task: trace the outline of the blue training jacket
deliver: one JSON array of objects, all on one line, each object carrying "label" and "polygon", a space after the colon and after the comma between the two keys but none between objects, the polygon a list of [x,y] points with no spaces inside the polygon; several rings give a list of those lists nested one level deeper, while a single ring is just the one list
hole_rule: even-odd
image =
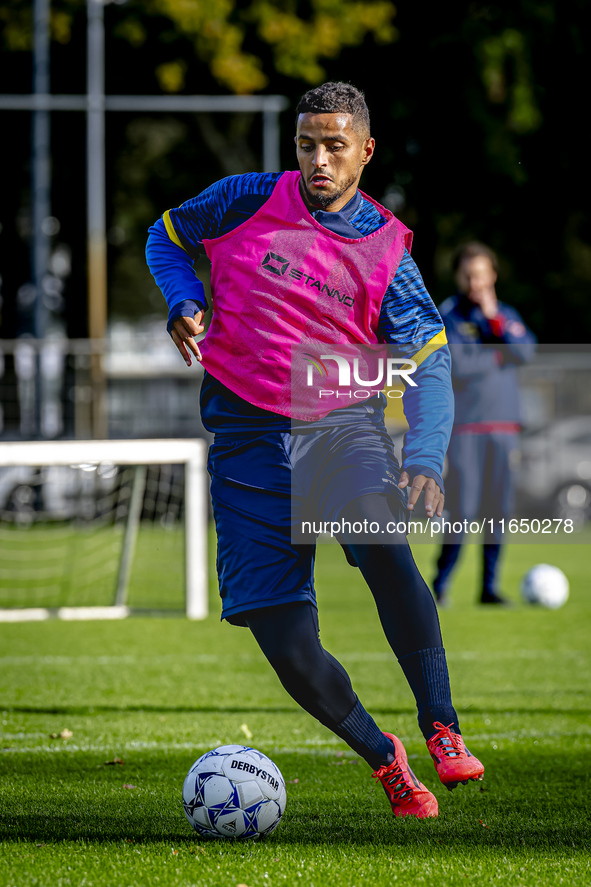
[{"label": "blue training jacket", "polygon": [[499,302],[497,316],[492,323],[484,317],[480,308],[463,295],[457,294],[444,301],[439,307],[445,326],[452,358],[452,378],[455,400],[455,425],[497,421],[520,422],[521,417],[517,367],[533,359],[536,346],[536,337],[526,326],[518,312],[509,305]]}]

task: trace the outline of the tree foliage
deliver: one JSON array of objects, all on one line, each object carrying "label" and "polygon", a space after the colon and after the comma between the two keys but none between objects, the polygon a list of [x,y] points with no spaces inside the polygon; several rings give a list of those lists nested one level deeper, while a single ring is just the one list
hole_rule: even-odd
[{"label": "tree foliage", "polygon": [[[132,0],[106,5],[106,93],[282,93],[294,108],[303,90],[326,79],[349,80],[366,92],[378,148],[364,175],[362,188],[392,208],[415,233],[413,253],[437,302],[454,286],[448,265],[457,242],[476,237],[489,243],[501,256],[503,297],[517,306],[542,338],[570,341],[591,336],[591,230],[588,181],[589,129],[584,110],[589,78],[585,16],[589,0],[514,0],[512,4],[475,0],[429,6],[376,0]],[[258,168],[261,154],[260,116],[143,115],[143,122],[115,113],[107,121],[109,225],[125,231],[125,240],[110,246],[110,283],[114,312],[133,314],[146,308],[150,284],[142,256],[146,228],[165,209],[185,200],[221,176]],[[86,282],[84,228],[75,196],[84,190],[84,115],[53,116],[54,210],[75,259],[70,298],[73,318]],[[0,214],[6,255],[22,257],[1,267],[7,299],[27,279],[27,246],[14,221],[28,206],[28,117],[5,116],[10,136],[0,146],[10,176],[5,183]],[[52,91],[83,92],[85,81],[85,0],[52,0]],[[29,91],[31,65],[31,0],[0,0],[0,75],[3,91]],[[283,116],[283,166],[294,168],[291,117]]]},{"label": "tree foliage", "polygon": [[[388,44],[396,40],[398,33],[393,24],[397,9],[390,0],[313,0],[307,3],[290,0],[137,0],[131,0],[116,27],[116,34],[137,48],[143,44],[148,34],[143,18],[157,16],[169,21],[162,31],[162,41],[171,42],[177,34],[191,40],[196,58],[206,64],[220,87],[236,94],[250,94],[267,88],[273,70],[266,70],[257,48],[257,43],[272,47],[272,68],[281,74],[315,85],[327,76],[322,61],[337,58],[344,47],[360,45],[368,34],[379,43]],[[32,20],[30,1],[13,0],[0,5],[4,47],[12,51],[30,50],[31,46]],[[84,10],[83,0],[59,0],[51,5],[51,37],[62,44],[70,41],[75,13]],[[176,59],[155,66],[162,90],[173,93],[182,90],[185,84],[186,60]],[[246,41],[254,47],[250,50],[245,48]]]},{"label": "tree foliage", "polygon": [[[207,64],[219,85],[236,94],[250,94],[268,87],[271,71],[266,71],[259,54],[245,49],[245,42],[253,37],[272,48],[273,69],[281,74],[312,84],[320,83],[327,75],[321,60],[336,58],[344,47],[359,45],[369,33],[380,43],[391,43],[397,38],[397,32],[392,23],[397,10],[389,0],[311,0],[310,4],[264,0],[254,0],[243,6],[231,0],[147,0],[146,9],[149,13],[166,16],[178,32],[190,38],[198,58]],[[169,68],[161,68],[160,79],[162,87],[172,92],[182,88],[183,80],[169,64]]]}]

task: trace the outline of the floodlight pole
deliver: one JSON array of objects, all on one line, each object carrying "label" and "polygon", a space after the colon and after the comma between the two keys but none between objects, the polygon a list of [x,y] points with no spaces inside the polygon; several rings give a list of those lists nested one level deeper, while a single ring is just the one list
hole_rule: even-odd
[{"label": "floodlight pole", "polygon": [[[45,301],[44,285],[49,263],[49,237],[45,230],[44,222],[51,214],[51,181],[50,112],[48,108],[39,107],[33,112],[31,145],[32,237],[32,274],[34,290],[32,325],[33,335],[38,339],[44,338],[47,331],[48,313]],[[33,92],[36,98],[50,93],[50,47],[49,24],[49,0],[35,0],[33,10]],[[41,375],[41,355],[38,350],[35,356],[36,366],[34,392],[33,420],[31,430],[36,437],[41,436],[43,387]]]},{"label": "floodlight pole", "polygon": [[[105,132],[105,99],[104,90],[105,68],[104,0],[87,0],[87,94],[86,98],[87,124],[87,223],[88,261],[88,331],[90,340],[102,340],[106,337],[107,319],[107,286]],[[91,366],[93,433],[95,438],[107,438],[106,408],[105,404],[106,386],[100,353],[91,356]]]},{"label": "floodlight pole", "polygon": [[106,334],[107,312],[106,204],[105,173],[105,110],[104,77],[105,64],[104,55],[104,13],[103,0],[87,0],[87,226],[88,248],[88,326],[90,339],[104,339]]},{"label": "floodlight pole", "polygon": [[[46,332],[47,322],[47,309],[44,302],[43,281],[48,271],[49,253],[49,236],[43,231],[44,222],[51,214],[50,190],[51,186],[50,153],[50,109],[37,108],[33,114],[32,141],[32,178],[33,280],[35,291],[33,330],[35,337],[43,338]],[[36,96],[46,96],[50,91],[49,0],[34,0],[33,91]]]},{"label": "floodlight pole", "polygon": [[[39,339],[46,334],[48,312],[44,302],[43,281],[48,269],[49,251],[49,235],[43,232],[43,223],[50,215],[50,111],[87,111],[87,226],[88,248],[88,338],[101,340],[105,338],[107,321],[106,177],[105,172],[105,111],[140,113],[261,112],[263,120],[263,171],[280,171],[279,115],[288,105],[287,98],[279,95],[249,96],[203,96],[199,95],[163,96],[104,96],[105,63],[104,5],[112,0],[87,0],[87,95],[51,95],[49,89],[49,0],[34,0],[34,94],[0,95],[0,109],[33,111],[33,274],[36,291],[34,333]],[[95,419],[95,435],[104,424],[98,391]],[[100,360],[94,374],[97,387],[101,386]]]}]

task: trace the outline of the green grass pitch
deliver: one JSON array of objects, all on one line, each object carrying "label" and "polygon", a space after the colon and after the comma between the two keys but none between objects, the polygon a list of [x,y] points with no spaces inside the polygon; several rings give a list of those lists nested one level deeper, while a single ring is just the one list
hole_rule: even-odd
[{"label": "green grass pitch", "polygon": [[[0,624],[0,749],[0,886],[13,887],[78,885],[86,887],[190,887],[229,887],[405,885],[590,885],[591,605],[589,546],[579,545],[514,545],[506,551],[503,589],[517,604],[512,610],[483,610],[475,606],[478,548],[467,545],[453,592],[453,606],[441,614],[455,701],[469,746],[486,765],[485,781],[448,792],[439,785],[416,724],[412,696],[382,635],[368,591],[336,546],[320,546],[317,576],[322,641],[347,667],[362,701],[383,729],[396,732],[405,742],[413,768],[440,800],[440,818],[423,822],[392,818],[383,792],[366,765],[287,697],[246,630],[222,625],[212,578],[212,617],[204,622],[139,618],[113,623]],[[204,751],[221,743],[253,744],[276,760],[287,782],[288,800],[283,822],[271,838],[258,842],[202,842],[188,827],[181,805],[181,786],[189,766]],[[545,561],[563,568],[571,583],[571,600],[557,612],[520,605],[517,581],[529,565]],[[435,548],[417,545],[415,555],[427,578],[431,578]],[[51,738],[66,728],[73,733],[70,739]],[[159,580],[144,572],[143,584]]]}]

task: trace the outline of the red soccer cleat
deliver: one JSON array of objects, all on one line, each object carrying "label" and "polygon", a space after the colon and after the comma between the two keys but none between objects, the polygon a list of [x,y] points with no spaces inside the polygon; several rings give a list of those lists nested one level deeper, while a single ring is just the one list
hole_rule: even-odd
[{"label": "red soccer cleat", "polygon": [[383,766],[372,774],[373,778],[379,779],[383,786],[395,816],[415,816],[419,818],[438,817],[438,802],[434,795],[421,783],[417,779],[408,764],[406,752],[402,743],[394,734],[384,733],[394,744],[396,751],[394,761],[387,767]]},{"label": "red soccer cleat", "polygon": [[461,735],[450,731],[450,725],[446,727],[439,722],[434,722],[433,726],[438,732],[427,741],[427,747],[433,759],[435,767],[441,781],[449,790],[453,790],[460,782],[466,785],[469,779],[475,781],[483,779],[484,766],[466,747]]}]

